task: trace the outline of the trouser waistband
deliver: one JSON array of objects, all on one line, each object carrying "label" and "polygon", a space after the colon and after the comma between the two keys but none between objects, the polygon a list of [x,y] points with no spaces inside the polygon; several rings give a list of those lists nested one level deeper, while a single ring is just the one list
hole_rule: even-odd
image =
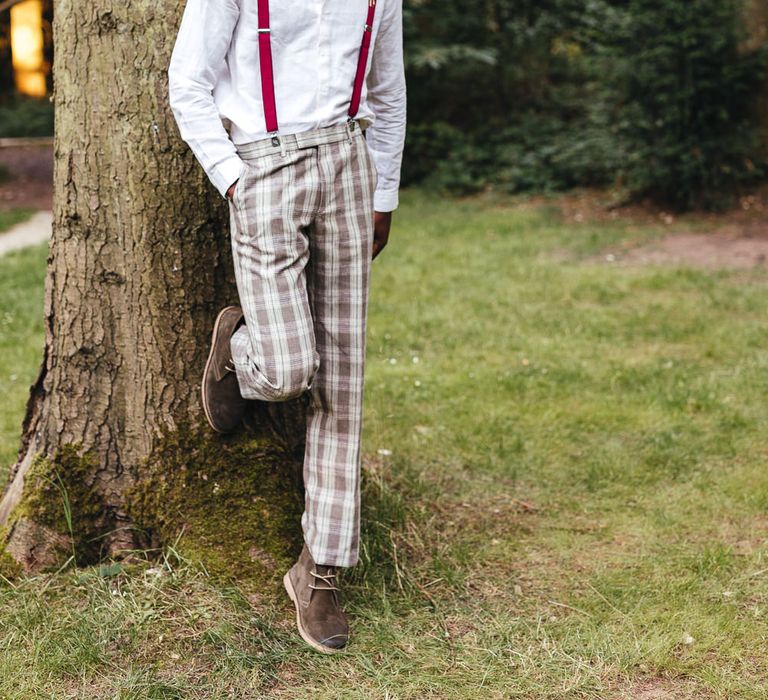
[{"label": "trouser waistband", "polygon": [[362,137],[364,131],[361,127],[360,120],[352,120],[341,124],[310,130],[301,133],[270,136],[254,141],[236,145],[236,149],[239,155],[245,159],[272,153],[281,153],[338,142],[350,138]]}]

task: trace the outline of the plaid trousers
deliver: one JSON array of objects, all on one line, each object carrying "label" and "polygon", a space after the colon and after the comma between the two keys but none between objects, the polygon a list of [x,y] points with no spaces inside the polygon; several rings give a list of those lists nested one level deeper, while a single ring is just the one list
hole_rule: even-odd
[{"label": "plaid trousers", "polygon": [[236,147],[246,166],[230,201],[231,238],[238,292],[246,323],[232,336],[231,349],[241,394],[247,399],[278,401],[294,398],[309,390],[304,464],[305,506],[301,522],[306,544],[316,563],[342,567],[355,565],[359,554],[361,437],[366,323],[373,234],[373,194],[377,181],[376,169],[359,125],[353,122],[285,136],[277,146],[269,138]]}]

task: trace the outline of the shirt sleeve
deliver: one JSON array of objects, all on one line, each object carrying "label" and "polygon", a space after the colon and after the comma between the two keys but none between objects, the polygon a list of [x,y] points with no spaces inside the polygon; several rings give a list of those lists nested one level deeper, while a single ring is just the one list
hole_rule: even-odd
[{"label": "shirt sleeve", "polygon": [[226,68],[226,57],[233,31],[239,16],[239,0],[187,0],[168,69],[169,87],[169,102],[182,138],[189,146],[216,189],[225,197],[229,186],[239,178],[245,167],[222,122],[213,98],[213,90],[219,76]]},{"label": "shirt sleeve", "polygon": [[386,212],[397,209],[401,167],[406,125],[406,89],[403,54],[402,0],[393,0],[385,4],[386,10],[382,15],[380,26],[374,46],[371,66],[367,80],[367,101],[374,115],[373,123],[365,135],[377,169],[378,182],[374,197],[375,211]]}]

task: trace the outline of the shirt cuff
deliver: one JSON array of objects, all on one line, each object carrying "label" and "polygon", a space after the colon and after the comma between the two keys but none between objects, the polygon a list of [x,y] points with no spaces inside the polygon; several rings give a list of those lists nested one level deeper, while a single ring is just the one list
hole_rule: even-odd
[{"label": "shirt cuff", "polygon": [[225,198],[228,188],[241,176],[244,171],[246,166],[245,162],[240,156],[235,154],[215,166],[210,174],[210,178],[212,182],[221,195]]},{"label": "shirt cuff", "polygon": [[377,190],[374,193],[374,210],[378,212],[390,212],[395,210],[399,206],[398,190]]}]

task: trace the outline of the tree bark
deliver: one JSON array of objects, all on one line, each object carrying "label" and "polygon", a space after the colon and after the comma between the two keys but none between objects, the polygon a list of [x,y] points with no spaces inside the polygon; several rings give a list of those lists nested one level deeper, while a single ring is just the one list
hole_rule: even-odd
[{"label": "tree bark", "polygon": [[[170,489],[202,485],[198,505],[206,508],[207,470],[237,480],[228,470],[246,470],[251,477],[261,466],[276,478],[275,487],[295,494],[294,481],[281,479],[277,464],[297,468],[302,429],[302,415],[295,405],[270,407],[276,421],[285,428],[282,442],[262,432],[224,441],[202,428],[198,387],[215,315],[221,306],[237,301],[231,264],[227,205],[210,184],[179,135],[167,100],[167,67],[184,4],[138,0],[124,2],[56,0],[54,18],[54,93],[55,115],[54,220],[45,293],[45,352],[39,376],[31,390],[20,453],[0,506],[7,552],[29,572],[58,565],[72,551],[79,564],[158,544],[175,529],[186,527],[192,516],[179,510],[177,522],[153,496],[161,492],[168,503],[173,501]],[[255,538],[255,560],[273,559]],[[253,502],[233,495],[224,508]],[[205,517],[196,514],[197,528],[204,536]],[[255,413],[258,428],[266,414],[261,407]],[[269,503],[260,516],[269,519]],[[282,522],[279,534],[293,526]],[[194,461],[204,453],[207,464]]]}]

